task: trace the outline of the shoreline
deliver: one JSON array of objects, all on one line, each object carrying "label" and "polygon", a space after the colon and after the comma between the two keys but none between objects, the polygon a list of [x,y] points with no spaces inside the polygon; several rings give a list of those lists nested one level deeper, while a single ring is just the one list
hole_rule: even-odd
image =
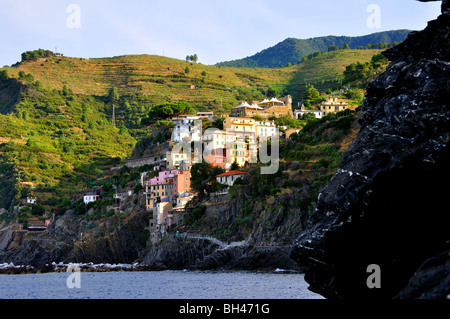
[{"label": "shoreline", "polygon": [[0,264],[0,275],[32,274],[70,272],[72,271],[67,269],[71,266],[77,266],[80,272],[109,272],[126,271],[130,272],[143,271],[219,271],[258,271],[280,273],[296,273],[301,274],[302,272],[295,270],[276,268],[278,269],[267,269],[269,268],[255,269],[198,269],[194,267],[181,269],[171,269],[163,267],[148,266],[137,263],[129,264],[113,264],[105,263],[95,264],[91,262],[89,263],[68,263],[66,264],[61,262],[57,263],[53,262],[51,264],[47,264],[43,267],[37,268],[30,265],[15,265],[12,263],[6,263]]}]

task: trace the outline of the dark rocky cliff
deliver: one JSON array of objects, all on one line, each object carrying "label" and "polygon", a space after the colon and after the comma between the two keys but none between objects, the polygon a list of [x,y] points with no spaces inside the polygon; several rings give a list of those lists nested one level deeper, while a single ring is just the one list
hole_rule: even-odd
[{"label": "dark rocky cliff", "polygon": [[[273,270],[278,268],[290,270],[301,270],[298,266],[289,256],[292,242],[301,231],[302,220],[304,216],[299,208],[295,208],[292,196],[254,203],[249,211],[246,207],[248,188],[242,187],[240,196],[223,202],[207,206],[202,226],[189,231],[203,233],[207,238],[211,237],[218,238],[229,245],[224,247],[207,239],[175,238],[173,229],[171,236],[151,247],[141,263],[146,267],[164,269],[199,269],[203,270],[218,269]],[[251,214],[251,218],[245,222],[242,221]],[[184,226],[179,230],[184,231]]]},{"label": "dark rocky cliff", "polygon": [[[317,208],[311,217],[307,229],[297,240],[291,255],[305,270],[305,279],[310,285],[310,289],[328,298],[446,298],[450,291],[448,189],[446,185],[450,179],[450,102],[450,72],[449,19],[448,1],[443,1],[441,17],[429,22],[426,30],[412,33],[403,43],[383,53],[392,61],[385,72],[369,84],[359,119],[361,130],[343,158],[338,171],[320,195]],[[370,274],[366,268],[372,263],[380,266],[381,288],[368,288],[366,281]]]}]

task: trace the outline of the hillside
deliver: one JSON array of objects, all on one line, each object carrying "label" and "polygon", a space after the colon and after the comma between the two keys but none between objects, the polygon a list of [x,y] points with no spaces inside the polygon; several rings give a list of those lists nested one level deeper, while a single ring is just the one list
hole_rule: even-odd
[{"label": "hillside", "polygon": [[274,46],[261,51],[252,56],[236,60],[217,63],[218,66],[239,67],[248,67],[275,68],[285,66],[289,63],[296,64],[309,54],[316,52],[327,52],[330,46],[341,46],[348,44],[350,49],[363,48],[369,45],[375,45],[378,43],[387,43],[402,42],[411,30],[394,30],[390,31],[380,32],[358,37],[336,36],[328,36],[304,39],[289,38],[279,43]]},{"label": "hillside", "polygon": [[[240,88],[246,93],[250,91],[255,94],[256,89],[265,90],[274,85],[284,85],[292,75],[293,69],[279,69],[275,70],[226,68],[204,65],[160,56],[140,55],[129,55],[109,58],[86,59],[57,56],[32,62],[20,63],[17,68],[7,68],[9,76],[17,77],[20,71],[31,74],[48,88],[61,90],[65,84],[76,94],[104,96],[111,87],[117,87],[120,94],[129,96],[142,94],[154,103],[159,103],[171,100],[184,100],[202,108],[218,110],[221,104],[225,109],[233,107],[239,102]],[[195,89],[191,89],[191,85],[195,85]]]},{"label": "hillside", "polygon": [[[295,101],[298,89],[309,83],[317,83],[340,80],[346,66],[357,61],[362,62],[369,61],[373,55],[381,52],[381,50],[338,50],[309,60],[294,66],[273,69],[257,68],[236,68],[204,65],[160,56],[134,55],[97,59],[84,59],[58,56],[31,62],[20,63],[17,67],[4,68],[10,77],[17,78],[20,71],[30,74],[47,88],[62,90],[65,84],[74,94],[104,96],[111,87],[117,87],[122,97],[124,95],[133,107],[133,100],[139,100],[139,105],[147,108],[158,103],[177,100],[187,101],[201,111],[211,110],[226,113],[243,100],[261,99],[266,96],[291,94]],[[6,113],[1,108],[7,100],[3,99],[0,112]],[[186,74],[186,66],[190,71]],[[14,105],[13,100],[8,105]]]},{"label": "hillside", "polygon": [[78,95],[71,92],[51,90],[44,87],[40,84],[30,83],[26,80],[9,79],[3,82],[10,91],[18,93],[13,98],[18,102],[8,111],[9,115],[0,114],[0,178],[0,207],[8,208],[14,199],[24,198],[32,191],[42,193],[41,197],[44,202],[53,196],[52,204],[57,199],[70,199],[74,193],[82,191],[104,168],[120,163],[121,159],[130,155],[136,141],[124,127],[114,127],[105,115],[107,106],[102,100],[92,96]]},{"label": "hillside", "polygon": [[[292,94],[295,106],[297,97],[301,97],[307,84],[312,84],[323,91],[336,85],[342,76],[346,66],[357,61],[368,61],[381,50],[342,50],[318,55],[294,66],[275,69],[247,68],[233,68],[203,65],[157,56],[127,56],[99,59],[85,59],[57,56],[19,63],[16,67],[3,68],[0,83],[0,174],[0,207],[9,207],[13,200],[23,198],[32,191],[41,193],[40,197],[54,205],[56,201],[61,204],[75,193],[80,193],[98,179],[99,174],[113,166],[121,166],[125,157],[129,157],[137,145],[143,152],[155,128],[141,126],[140,121],[153,106],[163,102],[182,100],[187,101],[198,110],[212,110],[216,113],[227,113],[242,100],[261,99],[266,96],[278,96]],[[115,127],[112,123],[112,105],[108,98],[108,90],[114,87],[118,89],[119,97],[115,106]],[[195,90],[189,87],[195,84]]]}]

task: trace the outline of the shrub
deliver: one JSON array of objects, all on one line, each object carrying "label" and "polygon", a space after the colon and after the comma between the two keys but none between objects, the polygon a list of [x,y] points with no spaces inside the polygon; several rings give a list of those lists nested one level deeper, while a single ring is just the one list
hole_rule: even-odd
[{"label": "shrub", "polygon": [[31,210],[32,215],[37,216],[41,216],[45,214],[45,208],[42,206],[38,204],[33,204]]},{"label": "shrub", "polygon": [[205,205],[198,205],[193,208],[193,210],[186,214],[185,218],[184,219],[184,224],[188,226],[192,226],[194,227],[199,225],[203,220],[205,215],[206,207]]}]

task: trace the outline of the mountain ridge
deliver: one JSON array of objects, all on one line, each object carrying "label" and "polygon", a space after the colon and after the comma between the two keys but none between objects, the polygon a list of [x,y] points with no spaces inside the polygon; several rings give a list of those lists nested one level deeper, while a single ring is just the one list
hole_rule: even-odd
[{"label": "mountain ridge", "polygon": [[402,42],[412,30],[401,29],[378,32],[362,36],[351,37],[347,36],[335,36],[331,35],[304,39],[299,39],[292,37],[287,38],[273,46],[263,50],[251,56],[245,58],[216,63],[215,66],[244,67],[275,68],[287,65],[288,63],[295,64],[302,60],[303,57],[315,52],[327,52],[330,46],[341,46],[348,44],[350,49],[355,49],[359,47],[365,47],[368,45],[375,45],[378,43],[391,43]]}]

